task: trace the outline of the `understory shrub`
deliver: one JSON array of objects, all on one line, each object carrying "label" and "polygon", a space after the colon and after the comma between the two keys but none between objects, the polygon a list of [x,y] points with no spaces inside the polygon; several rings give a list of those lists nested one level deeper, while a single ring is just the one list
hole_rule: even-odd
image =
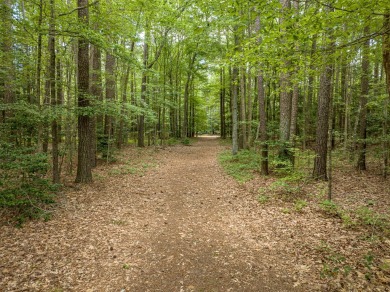
[{"label": "understory shrub", "polygon": [[10,143],[2,143],[0,149],[0,208],[6,208],[10,209],[16,213],[16,218],[21,225],[26,218],[35,218],[44,216],[46,219],[50,212],[45,211],[45,205],[54,203],[54,195],[58,186],[52,184],[46,177],[49,167],[47,155],[43,153],[35,153],[33,149],[17,147]]},{"label": "understory shrub", "polygon": [[240,182],[244,182],[248,181],[252,179],[254,173],[259,171],[260,164],[261,158],[259,154],[254,151],[250,150],[240,150],[237,154],[233,156],[230,151],[222,152],[219,156],[219,161],[222,166],[227,173]]}]

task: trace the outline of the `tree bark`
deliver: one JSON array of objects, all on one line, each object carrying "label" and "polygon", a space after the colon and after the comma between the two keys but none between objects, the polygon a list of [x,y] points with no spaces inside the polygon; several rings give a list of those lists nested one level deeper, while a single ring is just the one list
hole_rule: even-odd
[{"label": "tree bark", "polygon": [[49,78],[50,94],[51,104],[53,108],[54,119],[53,119],[51,127],[52,141],[52,181],[56,184],[60,182],[59,161],[59,126],[57,116],[57,112],[56,108],[59,103],[56,96],[56,77],[55,73],[56,67],[55,37],[55,21],[54,16],[55,2],[54,0],[50,0],[50,9],[49,32],[48,40],[49,60]]},{"label": "tree bark", "polygon": [[[297,132],[298,109],[299,95],[299,91],[298,80],[295,80],[294,84],[293,89],[291,104],[291,114],[290,131],[289,136],[292,147],[295,147],[295,143]],[[295,68],[294,72],[295,76],[298,76],[299,72],[299,62],[295,60],[295,63],[293,67]],[[299,14],[299,1],[295,0],[294,3],[295,12],[298,16]],[[299,52],[299,44],[297,41],[295,44],[295,50]]]},{"label": "tree bark", "polygon": [[[282,71],[280,74],[280,123],[279,127],[280,131],[279,144],[280,142],[279,154],[279,158],[283,160],[291,160],[291,154],[289,150],[290,129],[291,121],[291,92],[289,88],[290,86],[290,73],[289,75],[290,65],[291,65],[289,60],[285,59],[283,62]],[[287,10],[291,8],[291,4],[290,0],[280,0],[283,8],[282,13],[284,14]],[[283,15],[280,20],[280,24],[285,35],[287,29],[283,27],[285,20]]]},{"label": "tree bark", "polygon": [[247,141],[246,110],[246,90],[245,86],[246,82],[246,71],[245,67],[241,67],[240,70],[240,91],[239,89],[240,95],[240,135],[239,148],[242,149],[247,149]]},{"label": "tree bark", "polygon": [[[321,180],[328,180],[327,172],[328,136],[330,111],[332,91],[333,65],[332,57],[324,55],[323,60],[324,61],[323,70],[320,77],[320,86],[318,100],[316,131],[315,158],[313,172],[313,178]],[[325,34],[324,39],[328,38],[332,38],[331,29]],[[334,45],[332,40],[328,47],[333,51]]]},{"label": "tree bark", "polygon": [[[238,111],[237,107],[238,97],[238,69],[236,64],[234,64],[232,71],[232,77],[231,75],[232,85],[232,93],[231,97],[232,103],[231,101],[232,113],[232,154],[235,155],[238,153]],[[239,46],[238,29],[236,26],[234,29],[234,39],[235,51],[237,51]]]},{"label": "tree bark", "polygon": [[[145,40],[143,50],[143,70],[142,74],[141,95],[141,107],[144,107],[146,105],[147,85],[148,79],[147,74],[149,54],[148,39],[148,31],[146,31],[145,34]],[[142,113],[138,118],[138,147],[145,147],[144,136],[145,138],[145,115]]]},{"label": "tree bark", "polygon": [[[91,117],[85,112],[86,108],[90,106],[90,102],[88,97],[89,89],[89,43],[82,35],[78,40],[78,65],[77,63],[78,71],[78,106],[80,111],[78,115],[78,158],[77,173],[75,181],[77,183],[87,183],[92,182],[91,152]],[[82,26],[87,27],[89,23],[88,4],[88,0],[78,0],[78,21]]]},{"label": "tree bark", "polygon": [[[359,120],[360,120],[359,127],[359,155],[357,165],[357,170],[366,170],[366,152],[367,144],[366,140],[367,116],[367,103],[369,91],[370,64],[369,63],[369,52],[370,40],[368,37],[363,46],[362,59],[362,68],[361,85],[360,108],[361,108]],[[364,34],[368,35],[370,30],[368,25],[364,30]]]},{"label": "tree bark", "polygon": [[[6,104],[12,103],[14,99],[13,78],[13,70],[12,43],[13,43],[12,36],[12,9],[10,0],[3,0],[0,5],[1,27],[2,40],[0,49],[2,53],[1,56],[1,64],[2,70],[0,70],[0,101]],[[1,122],[5,123],[10,112],[2,109],[1,118]],[[9,136],[9,141],[13,141],[14,139],[13,135],[10,131]]]},{"label": "tree bark", "polygon": [[384,104],[385,107],[384,112],[384,124],[383,131],[384,141],[383,146],[385,150],[383,156],[384,161],[383,170],[383,176],[387,178],[389,156],[388,125],[388,108],[390,100],[390,10],[387,10],[384,16],[384,28],[386,32],[383,36],[382,44],[383,66],[385,72],[386,78],[386,86],[388,95],[389,95]]},{"label": "tree bark", "polygon": [[[261,165],[261,172],[264,176],[269,174],[268,159],[268,146],[267,142],[268,138],[267,131],[267,121],[266,104],[263,75],[261,68],[258,68],[257,83],[258,106],[259,116],[259,130],[258,128],[259,137],[256,137],[256,139],[260,138],[261,152],[261,158],[262,156]],[[261,26],[260,16],[257,16],[255,23],[255,33],[259,35]],[[260,45],[261,39],[259,36],[258,41]]]},{"label": "tree bark", "polygon": [[[115,71],[114,73],[116,61],[114,56],[111,53],[107,52],[106,57],[105,68],[106,78],[105,76],[106,82],[106,100],[108,104],[112,104],[115,100],[115,89],[116,85],[115,78]],[[108,137],[108,136],[113,137],[114,132],[113,134],[114,129],[113,125],[114,123],[114,119],[112,115],[111,114],[107,114],[106,116],[105,114],[104,134]]]},{"label": "tree bark", "polygon": [[127,101],[127,89],[129,80],[130,70],[130,66],[127,66],[126,70],[124,74],[122,86],[122,99],[121,103],[122,103],[120,120],[119,122],[119,126],[117,138],[117,145],[118,149],[121,149],[125,141],[124,137],[125,135],[124,130],[125,132],[125,125],[124,116],[126,113],[126,109],[125,109]]},{"label": "tree bark", "polygon": [[313,130],[311,126],[312,124],[312,120],[314,115],[313,104],[314,95],[315,81],[314,71],[315,71],[314,59],[315,53],[317,49],[317,36],[315,35],[312,42],[311,46],[310,55],[310,60],[308,77],[307,96],[304,117],[304,130],[305,134],[303,138],[304,138],[304,148],[306,148],[309,139],[313,134]]},{"label": "tree bark", "polygon": [[[102,86],[101,61],[101,49],[96,45],[91,46],[91,47],[91,64],[92,70],[91,77],[90,92],[93,97],[94,101],[103,101]],[[91,151],[92,149],[91,158],[91,166],[96,168],[97,164],[97,149],[98,131],[100,136],[102,132],[103,120],[103,115],[99,114],[95,115],[91,118]],[[93,12],[97,17],[100,12],[98,2],[94,7]],[[99,25],[97,21],[94,24],[94,30],[99,32]]]},{"label": "tree bark", "polygon": [[222,67],[220,69],[220,134],[222,139],[226,139],[226,127],[225,108],[225,98],[226,94],[225,83],[225,69],[226,68]]},{"label": "tree bark", "polygon": [[189,65],[187,73],[187,77],[185,85],[183,100],[184,104],[182,105],[184,106],[183,111],[183,116],[182,133],[181,135],[183,139],[184,138],[189,137],[189,131],[188,127],[189,123],[189,97],[191,80],[193,75],[194,64],[197,56],[197,52],[194,52],[190,59]]},{"label": "tree bark", "polygon": [[[42,60],[42,34],[41,30],[43,17],[43,0],[40,0],[39,5],[38,27],[39,33],[38,31],[37,50],[37,58],[36,79],[36,105],[37,103],[39,110],[41,106],[41,82]],[[37,147],[38,150],[42,149],[42,144],[41,140],[42,136],[42,124],[38,125]]]}]

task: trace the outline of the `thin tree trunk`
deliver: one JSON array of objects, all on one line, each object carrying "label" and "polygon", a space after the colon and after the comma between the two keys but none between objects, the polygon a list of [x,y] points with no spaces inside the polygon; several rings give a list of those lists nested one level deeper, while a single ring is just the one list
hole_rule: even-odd
[{"label": "thin tree trunk", "polygon": [[[37,50],[37,58],[36,79],[36,103],[40,109],[41,106],[41,82],[42,60],[42,33],[41,31],[43,16],[42,17],[43,11],[43,0],[40,0],[39,5],[38,27],[38,31]],[[42,149],[42,144],[41,140],[42,136],[42,124],[39,124],[38,126],[37,147],[39,150]]]},{"label": "thin tree trunk", "polygon": [[[238,96],[238,69],[236,64],[234,64],[232,71],[232,75],[231,79],[232,83],[232,93],[231,97],[232,101],[232,154],[235,155],[238,153],[238,112],[237,108]],[[235,50],[239,49],[238,48],[239,43],[237,27],[235,27],[234,30],[234,38]]]},{"label": "thin tree trunk", "polygon": [[[106,62],[105,66],[106,78],[106,100],[110,107],[115,101],[115,82],[115,66],[116,62],[115,58],[111,53],[107,52],[106,55]],[[110,114],[105,114],[104,135],[107,140],[107,157],[111,156],[110,155],[109,150],[112,146],[111,139],[114,135],[114,117]]]},{"label": "thin tree trunk", "polygon": [[290,134],[290,140],[293,146],[294,146],[297,133],[297,128],[298,110],[299,92],[299,88],[297,84],[295,84],[293,89],[292,100],[291,115]]},{"label": "thin tree trunk", "polygon": [[245,85],[246,81],[245,76],[246,71],[244,67],[241,67],[240,70],[240,122],[240,133],[239,148],[242,149],[247,149],[247,140],[246,111],[246,90]]},{"label": "thin tree trunk", "polygon": [[390,98],[390,32],[389,34],[390,28],[390,10],[387,10],[384,16],[384,27],[387,32],[386,34],[383,34],[382,48],[383,60],[383,67],[385,71],[386,77],[386,84],[387,92],[389,96],[386,100],[384,104],[385,109],[384,110],[384,124],[383,131],[384,141],[383,146],[385,150],[383,155],[384,155],[383,175],[386,179],[388,170],[389,152],[388,123],[387,118],[388,120],[388,109]]},{"label": "thin tree trunk", "polygon": [[[81,112],[78,116],[78,158],[77,173],[75,181],[77,183],[85,183],[92,182],[91,151],[91,117],[86,113]],[[82,109],[90,106],[88,95],[89,91],[89,46],[88,41],[81,36],[78,41],[78,106]],[[78,0],[78,20],[81,25],[87,27],[89,23],[88,14],[88,0]]]},{"label": "thin tree trunk", "polygon": [[[316,155],[314,163],[313,174],[313,178],[323,180],[328,180],[327,171],[327,153],[328,149],[327,142],[328,144],[329,121],[332,91],[333,62],[331,55],[328,56],[324,55],[324,64],[323,71],[320,77],[320,87],[318,100],[317,121],[316,138],[315,151]],[[324,36],[324,38],[332,38],[331,31],[328,31]],[[332,40],[328,47],[333,50],[334,46],[334,42]]]},{"label": "thin tree trunk", "polygon": [[348,136],[349,126],[348,128],[349,122],[349,105],[348,84],[348,65],[343,62],[346,62],[343,57],[341,61],[342,66],[341,71],[341,97],[344,103],[344,108],[343,135],[343,146],[344,154],[346,155],[348,148]]},{"label": "thin tree trunk", "polygon": [[[295,147],[295,143],[297,132],[298,109],[299,93],[299,89],[298,82],[297,79],[294,83],[292,96],[291,105],[291,112],[290,133],[290,141],[293,148]],[[298,16],[299,14],[299,1],[295,0],[294,3],[295,12]],[[298,76],[300,68],[299,69],[299,64],[298,60],[294,66],[295,70],[294,75]],[[296,42],[295,46],[295,50],[299,52],[299,44]]]},{"label": "thin tree trunk", "polygon": [[56,77],[55,73],[56,65],[55,40],[55,21],[54,16],[55,2],[54,0],[50,0],[50,9],[49,32],[48,40],[49,59],[49,76],[50,94],[51,104],[53,107],[54,113],[53,111],[54,117],[51,127],[52,141],[52,181],[57,184],[60,182],[59,161],[59,141],[58,120],[56,111],[56,108],[59,103],[56,97]]},{"label": "thin tree trunk", "polygon": [[[72,175],[73,169],[73,150],[74,152],[73,143],[73,126],[74,122],[71,109],[73,105],[72,102],[71,82],[72,80],[73,70],[71,64],[72,60],[67,60],[66,69],[66,85],[67,89],[66,104],[66,108],[65,131],[65,146],[67,150],[67,173]],[[72,50],[71,53],[75,53]]]},{"label": "thin tree trunk", "polygon": [[120,119],[118,132],[117,145],[118,149],[121,149],[124,143],[124,117],[126,113],[125,107],[127,102],[127,88],[129,80],[130,70],[130,66],[127,66],[126,72],[125,72],[123,80],[122,89],[122,106]]},{"label": "thin tree trunk", "polygon": [[253,119],[253,110],[254,106],[253,104],[252,83],[252,79],[251,68],[248,68],[247,79],[247,120],[247,147],[248,149],[253,146],[252,121]]},{"label": "thin tree trunk", "polygon": [[188,126],[189,118],[189,101],[190,85],[193,74],[193,69],[194,65],[197,55],[197,53],[193,53],[189,63],[189,69],[188,67],[187,77],[185,85],[184,96],[184,101],[183,118],[182,135],[180,135],[184,138],[189,136]]},{"label": "thin tree trunk", "polygon": [[[142,74],[141,95],[141,107],[144,108],[146,104],[147,86],[148,79],[147,74],[148,64],[149,60],[149,50],[148,43],[149,39],[148,35],[148,31],[146,31],[145,36],[146,34],[143,50],[143,70]],[[145,147],[145,141],[144,143],[145,133],[145,115],[142,113],[138,118],[138,147]]]},{"label": "thin tree trunk", "polygon": [[225,92],[226,94],[225,85],[225,68],[223,67],[221,67],[220,72],[220,131],[221,137],[222,139],[226,139],[226,132],[225,103]]},{"label": "thin tree trunk", "polygon": [[[259,126],[258,130],[259,136],[255,139],[260,138],[261,146],[261,158],[262,156],[261,165],[261,172],[264,176],[269,174],[268,161],[268,146],[267,142],[268,138],[267,129],[267,121],[266,104],[264,86],[263,73],[259,67],[257,78],[257,84],[258,104]],[[260,16],[257,16],[255,23],[255,32],[257,35],[260,31],[261,25]],[[259,45],[261,43],[261,39],[259,37],[258,41]]]},{"label": "thin tree trunk", "polygon": [[[280,74],[280,126],[279,124],[280,131],[279,144],[280,142],[279,154],[279,158],[283,160],[291,160],[291,155],[288,144],[290,137],[291,113],[291,93],[289,88],[290,86],[290,75],[288,71],[290,67],[291,62],[286,59],[283,62],[282,72]],[[284,13],[291,8],[291,4],[290,0],[280,0],[283,7],[283,13]],[[287,33],[285,26],[284,28],[285,16],[280,19],[280,24],[285,35]]]},{"label": "thin tree trunk", "polygon": [[[91,88],[91,94],[96,101],[102,101],[102,91],[101,68],[101,53],[100,49],[96,46],[92,46],[92,70],[91,83],[92,81]],[[97,164],[97,135],[98,127],[101,129],[103,121],[103,118],[101,114],[97,114],[99,115],[92,117],[91,122],[91,138],[92,142],[91,151],[92,149],[91,158],[91,166],[96,168]]]},{"label": "thin tree trunk", "polygon": [[311,126],[313,123],[312,119],[314,115],[313,104],[314,95],[315,81],[314,71],[315,71],[314,59],[315,53],[317,49],[317,36],[315,35],[312,42],[310,53],[310,60],[308,77],[307,96],[306,106],[306,110],[304,114],[304,126],[305,130],[304,143],[306,147],[307,141],[313,134],[313,130]]},{"label": "thin tree trunk", "polygon": [[[97,45],[91,46],[91,61],[92,68],[90,90],[94,100],[101,101],[103,100],[102,89],[101,64],[101,50]],[[99,114],[95,115],[91,118],[91,152],[91,166],[96,168],[97,164],[97,150],[98,132],[100,136],[102,132],[101,130],[103,123],[103,115]],[[98,3],[96,3],[93,9],[93,13],[97,16],[99,16],[100,12]],[[96,32],[99,31],[99,26],[98,22],[94,22],[94,29]]]},{"label": "thin tree trunk", "polygon": [[[369,52],[370,39],[368,37],[363,46],[362,61],[362,68],[361,85],[360,108],[361,108],[359,120],[360,120],[359,127],[359,155],[357,165],[357,170],[366,170],[366,152],[367,144],[366,139],[367,117],[367,103],[369,91],[369,79],[370,75]],[[370,30],[368,25],[364,30],[364,34],[368,35]]]}]

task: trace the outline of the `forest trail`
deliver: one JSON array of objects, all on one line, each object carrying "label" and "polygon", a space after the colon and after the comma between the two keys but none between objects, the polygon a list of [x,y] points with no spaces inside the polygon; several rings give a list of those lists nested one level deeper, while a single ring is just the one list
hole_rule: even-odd
[{"label": "forest trail", "polygon": [[277,241],[273,236],[278,236],[279,224],[276,218],[256,222],[241,210],[245,206],[248,196],[245,189],[224,173],[217,163],[217,155],[223,148],[215,137],[201,137],[191,146],[177,146],[159,151],[158,167],[147,171],[142,177],[130,175],[117,176],[104,183],[99,181],[87,186],[82,186],[66,194],[66,207],[49,222],[29,222],[22,230],[5,225],[0,227],[2,241],[0,247],[0,291],[298,291],[303,290],[302,286],[296,287],[292,272],[294,259],[292,253],[284,252],[283,240]]}]

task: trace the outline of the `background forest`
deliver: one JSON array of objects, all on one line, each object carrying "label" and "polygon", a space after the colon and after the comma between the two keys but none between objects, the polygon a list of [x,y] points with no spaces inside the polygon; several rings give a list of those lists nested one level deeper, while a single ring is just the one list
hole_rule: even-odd
[{"label": "background forest", "polygon": [[337,159],[346,158],[363,172],[372,163],[380,166],[382,175],[386,177],[388,170],[389,144],[390,28],[390,2],[383,0],[281,1],[204,1],[200,0],[118,1],[1,0],[0,139],[0,206],[29,209],[53,200],[51,195],[64,175],[75,175],[76,182],[91,182],[93,169],[97,164],[114,161],[116,152],[128,145],[170,145],[178,139],[187,144],[190,138],[202,133],[219,134],[224,139],[231,138],[233,156],[240,150],[254,150],[261,159],[261,172],[265,175],[271,171],[288,170],[308,164],[313,178],[324,180],[330,176],[332,151],[336,149]]}]

